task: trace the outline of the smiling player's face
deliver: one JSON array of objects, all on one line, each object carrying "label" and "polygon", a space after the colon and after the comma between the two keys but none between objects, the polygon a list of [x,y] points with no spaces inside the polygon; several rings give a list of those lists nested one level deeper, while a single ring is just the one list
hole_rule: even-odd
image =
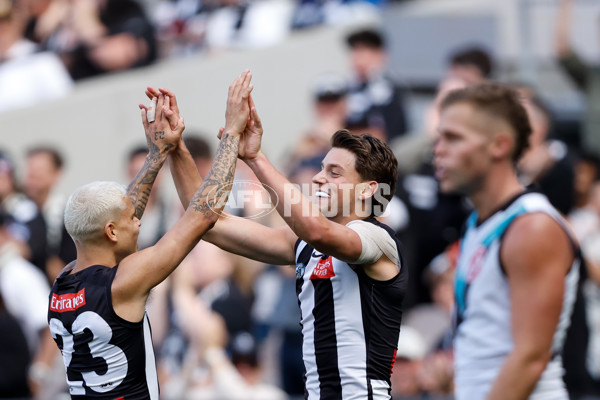
[{"label": "smiling player's face", "polygon": [[355,168],[356,156],[348,150],[341,148],[332,148],[323,159],[321,171],[316,174],[311,181],[317,186],[314,199],[323,214],[329,218],[342,217],[346,217],[354,214],[357,200],[355,186],[363,181]]}]

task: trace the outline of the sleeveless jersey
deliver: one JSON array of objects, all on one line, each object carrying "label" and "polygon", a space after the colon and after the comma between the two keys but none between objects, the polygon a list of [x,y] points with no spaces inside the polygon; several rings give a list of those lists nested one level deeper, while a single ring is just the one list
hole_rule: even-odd
[{"label": "sleeveless jersey", "polygon": [[[305,369],[305,398],[310,400],[319,399],[335,400],[368,399],[390,399],[390,377],[398,342],[402,311],[401,306],[407,283],[407,269],[404,265],[395,277],[387,281],[377,281],[366,275],[361,266],[354,266],[330,256],[318,252],[300,238],[296,244],[296,289],[301,312],[301,322],[303,338],[303,358]],[[386,230],[394,240],[401,260],[399,244],[392,230],[374,219],[365,220]]]},{"label": "sleeveless jersey", "polygon": [[127,321],[118,316],[112,306],[111,286],[117,271],[118,266],[111,268],[99,265],[95,265],[73,274],[66,270],[57,278],[51,290],[48,316],[49,326],[53,337],[61,351],[66,369],[66,377],[72,399],[85,399],[92,398],[128,400],[141,399],[159,400],[158,383],[149,322],[146,313],[141,321],[136,323]]},{"label": "sleeveless jersey", "polygon": [[[467,222],[467,229],[462,241],[456,269],[455,295],[456,299],[455,379],[457,400],[485,399],[506,358],[513,348],[513,341],[511,333],[511,307],[508,280],[500,262],[500,248],[503,235],[515,218],[526,213],[543,212],[555,219],[564,228],[565,224],[559,213],[551,206],[546,197],[538,193],[526,193],[519,196],[504,208],[494,214],[478,226],[476,213],[471,214]],[[576,257],[565,279],[565,288],[561,313],[553,338],[551,352],[553,356],[537,384],[530,398],[538,400],[568,399],[562,378],[563,372],[562,361],[560,356],[576,294],[577,284],[579,277],[579,256],[573,241]]]}]

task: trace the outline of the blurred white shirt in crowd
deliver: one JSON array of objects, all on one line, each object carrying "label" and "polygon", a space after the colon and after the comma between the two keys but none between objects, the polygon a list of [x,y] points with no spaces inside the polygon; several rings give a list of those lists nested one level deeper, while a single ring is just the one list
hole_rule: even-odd
[{"label": "blurred white shirt in crowd", "polygon": [[59,99],[71,91],[73,82],[68,72],[56,54],[48,52],[38,53],[31,53],[33,48],[28,41],[22,41],[12,47],[15,48],[15,56],[0,64],[0,113],[10,110],[29,107],[43,101]]}]

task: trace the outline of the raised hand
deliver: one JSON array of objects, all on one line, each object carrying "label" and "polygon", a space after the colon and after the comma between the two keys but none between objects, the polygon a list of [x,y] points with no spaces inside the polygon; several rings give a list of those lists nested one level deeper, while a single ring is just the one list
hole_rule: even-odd
[{"label": "raised hand", "polygon": [[257,157],[261,151],[261,142],[263,131],[262,123],[255,106],[252,96],[250,95],[248,99],[248,103],[250,108],[249,119],[241,138],[238,153],[240,159],[247,161]]},{"label": "raised hand", "polygon": [[178,109],[176,114],[172,109],[170,96],[161,93],[152,100],[156,99],[156,104],[155,119],[152,123],[148,121],[148,107],[142,104],[139,105],[142,115],[142,120],[149,149],[150,154],[156,153],[159,154],[167,154],[177,147],[185,126],[182,118],[178,116]]},{"label": "raised hand", "polygon": [[128,187],[127,191],[127,195],[134,207],[136,217],[141,219],[148,201],[153,184],[160,169],[167,158],[168,154],[176,148],[180,140],[184,127],[182,119],[181,124],[177,124],[175,130],[172,129],[169,119],[169,113],[164,111],[170,110],[171,106],[169,96],[159,93],[158,97],[152,99],[156,106],[155,118],[153,122],[148,122],[148,107],[142,104],[139,105],[149,151],[144,164],[141,169]]},{"label": "raised hand", "polygon": [[241,135],[244,131],[249,120],[249,113],[250,109],[248,100],[253,87],[250,83],[252,76],[249,70],[247,70],[230,85],[227,102],[227,106],[225,116],[226,120],[225,125],[224,132],[233,135]]},{"label": "raised hand", "polygon": [[145,92],[148,98],[151,100],[154,98],[158,99],[159,95],[162,94],[168,97],[169,101],[168,106],[166,105],[163,106],[163,112],[169,121],[172,130],[175,131],[184,126],[184,122],[183,117],[180,116],[180,112],[178,106],[176,97],[173,92],[165,88],[160,88],[158,89],[148,86]]}]

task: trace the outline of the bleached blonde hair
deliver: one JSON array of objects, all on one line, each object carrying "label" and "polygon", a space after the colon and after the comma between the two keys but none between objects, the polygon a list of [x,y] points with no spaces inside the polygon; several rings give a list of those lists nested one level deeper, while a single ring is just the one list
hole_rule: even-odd
[{"label": "bleached blonde hair", "polygon": [[120,183],[107,181],[96,181],[80,187],[72,193],[67,202],[64,213],[64,218],[65,228],[74,241],[82,242],[101,232],[107,222],[120,218],[121,214],[126,208],[126,203],[122,200],[126,195],[126,187]]}]

